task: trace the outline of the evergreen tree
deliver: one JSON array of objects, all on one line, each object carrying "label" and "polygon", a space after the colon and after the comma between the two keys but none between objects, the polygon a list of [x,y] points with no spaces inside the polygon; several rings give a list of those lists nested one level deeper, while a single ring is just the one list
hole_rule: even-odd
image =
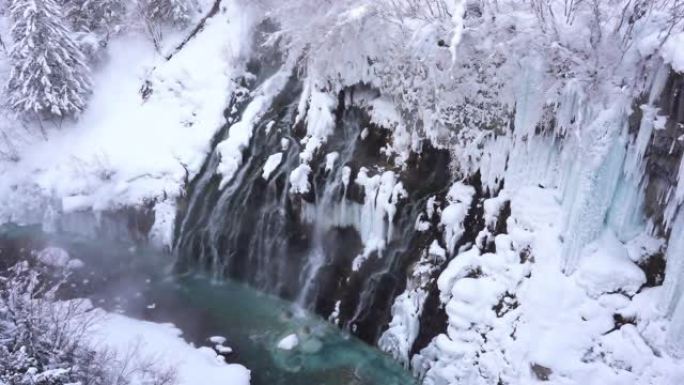
[{"label": "evergreen tree", "polygon": [[147,20],[158,22],[167,22],[176,25],[184,26],[191,20],[193,12],[198,8],[195,0],[139,0]]},{"label": "evergreen tree", "polygon": [[63,0],[64,12],[71,23],[74,31],[81,32],[89,32],[110,33],[118,31],[122,24],[126,13],[126,1],[122,0]]},{"label": "evergreen tree", "polygon": [[65,25],[60,6],[53,0],[10,0],[10,11],[12,23],[11,34],[14,43],[10,54],[11,72],[7,87],[9,106],[15,111],[23,113],[37,113],[43,115],[63,116],[77,113],[83,110],[86,104],[86,99],[91,90],[90,69],[86,64],[83,54],[72,38],[69,30]]}]

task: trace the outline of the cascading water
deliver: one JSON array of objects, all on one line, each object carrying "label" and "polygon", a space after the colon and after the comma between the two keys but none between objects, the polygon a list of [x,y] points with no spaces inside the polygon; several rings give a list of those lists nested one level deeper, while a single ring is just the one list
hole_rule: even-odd
[{"label": "cascading water", "polygon": [[[671,225],[681,203],[674,176],[681,159],[680,77],[661,61],[647,72],[643,95],[611,94],[611,100],[590,94],[576,82],[559,83],[552,94],[543,90],[544,62],[526,62],[525,76],[515,82],[511,115],[503,114],[492,128],[468,121],[442,137],[433,126],[430,139],[424,135],[419,111],[396,111],[394,101],[365,83],[344,86],[322,81],[314,73],[298,74],[294,62],[251,72],[229,107],[228,122],[218,134],[202,170],[191,183],[177,218],[175,248],[178,272],[201,271],[216,279],[233,278],[312,310],[371,344],[376,344],[429,383],[454,383],[466,378],[520,377],[516,352],[526,341],[515,333],[536,330],[535,319],[554,317],[567,309],[553,302],[536,307],[533,292],[547,289],[539,277],[561,281],[559,298],[576,298],[597,307],[617,331],[633,315],[592,302],[597,295],[624,294],[630,301],[663,274],[653,236],[670,239],[666,306],[674,319],[681,319],[680,281]],[[580,314],[572,320],[556,319],[556,325],[571,324],[584,331],[585,315]],[[524,361],[541,372],[537,378],[548,376],[540,363]],[[647,239],[638,253],[632,243],[639,236]],[[604,278],[604,266],[615,268],[617,277]],[[502,357],[500,364],[489,366],[488,353]],[[573,359],[583,363],[589,353],[577,351]],[[604,347],[587,344],[581,348],[592,352]],[[672,327],[670,334],[679,338],[682,330]],[[539,316],[537,309],[557,309]],[[548,363],[560,372],[563,363]],[[533,315],[523,321],[519,313]],[[663,115],[672,118],[663,126]]]},{"label": "cascading water", "polygon": [[[363,103],[362,97],[355,101],[354,94],[368,92],[351,89],[341,93],[335,115],[335,128],[322,149],[311,161],[310,189],[303,193],[291,191],[288,178],[300,164],[302,126],[297,123],[296,109],[301,93],[300,82],[293,76],[254,126],[253,135],[240,167],[229,181],[222,181],[216,170],[222,160],[217,150],[210,154],[201,173],[191,184],[186,206],[178,220],[175,251],[178,256],[177,271],[201,270],[218,279],[225,277],[233,278],[293,301],[326,317],[371,343],[375,343],[388,319],[392,302],[405,286],[405,272],[419,247],[414,227],[419,210],[429,193],[446,188],[449,156],[445,151],[435,150],[410,160],[407,172],[393,170],[379,149],[387,142],[386,132],[372,125],[367,115],[357,104]],[[231,106],[234,122],[251,101],[247,100]],[[219,139],[228,136],[229,124],[219,135]]]},{"label": "cascading water", "polygon": [[[320,197],[320,201],[313,204],[305,204],[306,219],[312,226],[312,243],[310,251],[306,258],[306,266],[300,278],[301,289],[296,301],[300,306],[307,307],[316,296],[315,287],[316,278],[321,269],[327,263],[323,239],[328,226],[329,216],[334,215],[330,210],[338,206],[339,202],[345,199],[350,169],[346,166],[352,159],[356,141],[361,129],[353,122],[344,122],[341,127],[340,150],[330,153],[326,160],[326,164],[321,175],[317,175],[316,179],[323,180],[323,189],[320,193],[313,191],[315,196]],[[339,208],[344,211],[344,206]],[[340,215],[345,214],[341,211]]]}]

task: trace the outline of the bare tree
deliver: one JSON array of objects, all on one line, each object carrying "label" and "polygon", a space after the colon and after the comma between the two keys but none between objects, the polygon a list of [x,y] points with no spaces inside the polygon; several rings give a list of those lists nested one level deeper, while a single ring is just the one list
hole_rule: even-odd
[{"label": "bare tree", "polygon": [[173,385],[176,381],[175,369],[168,367],[163,367],[159,361],[140,355],[139,346],[133,346],[124,356],[105,348],[95,348],[90,344],[89,336],[94,325],[99,322],[101,313],[94,311],[87,300],[56,301],[56,295],[59,289],[68,279],[68,273],[63,270],[52,272],[34,267],[24,260],[0,274],[0,383],[23,385],[61,385],[75,383],[86,385],[128,385],[133,382],[157,385]]}]

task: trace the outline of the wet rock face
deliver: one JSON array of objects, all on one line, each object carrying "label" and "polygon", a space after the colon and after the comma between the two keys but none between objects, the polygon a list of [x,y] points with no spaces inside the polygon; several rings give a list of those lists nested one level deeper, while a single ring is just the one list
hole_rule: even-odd
[{"label": "wet rock face", "polygon": [[[203,270],[217,277],[236,279],[301,304],[327,318],[335,312],[334,322],[374,345],[389,320],[392,303],[406,286],[406,272],[427,245],[423,236],[415,231],[416,218],[429,195],[447,188],[449,180],[449,153],[427,147],[421,154],[413,154],[404,169],[394,166],[381,150],[390,140],[389,131],[372,125],[364,106],[353,99],[353,88],[342,92],[339,98],[334,131],[310,162],[309,191],[295,195],[290,190],[289,174],[300,164],[301,140],[305,136],[301,124],[294,125],[302,86],[294,77],[256,126],[249,148],[243,154],[243,165],[224,189],[219,189],[220,177],[214,173],[219,160],[214,150],[209,156],[200,174],[193,180],[177,217],[175,248],[178,272]],[[402,184],[407,196],[398,201],[391,223],[384,217],[385,244],[377,250],[365,251],[364,239],[369,235],[360,223],[369,220],[364,212],[370,206],[381,205],[365,186],[355,183],[361,172],[371,178],[391,171]],[[262,171],[267,159],[275,153],[283,153],[280,165],[265,179]],[[334,167],[330,169],[325,155],[338,153]],[[236,105],[233,122],[239,117],[246,101]],[[322,254],[320,266],[312,267],[318,253]],[[217,141],[227,134],[228,124],[217,137]]]},{"label": "wet rock face", "polygon": [[[645,214],[657,224],[662,224],[664,217],[664,209],[667,203],[671,188],[677,185],[677,178],[680,162],[684,153],[684,75],[672,72],[658,101],[659,115],[668,117],[665,129],[655,130],[646,154],[646,175],[648,182],[646,189]],[[661,236],[665,236],[663,228],[658,227]]]},{"label": "wet rock face", "polygon": [[549,381],[550,377],[553,372],[550,368],[545,367],[539,364],[533,363],[535,364],[531,364],[530,368],[532,372],[539,381]]},{"label": "wet rock face", "polygon": [[646,282],[644,287],[654,287],[662,285],[664,280],[665,275],[666,261],[662,251],[648,257],[639,263],[639,267],[644,271],[646,278]]}]

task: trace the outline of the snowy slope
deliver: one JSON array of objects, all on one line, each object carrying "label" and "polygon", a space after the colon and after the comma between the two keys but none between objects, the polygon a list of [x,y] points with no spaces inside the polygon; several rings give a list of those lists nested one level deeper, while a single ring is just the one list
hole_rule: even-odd
[{"label": "snowy slope", "polygon": [[212,348],[206,347],[197,348],[189,344],[181,338],[181,331],[170,324],[158,324],[129,318],[121,315],[110,313],[103,316],[91,332],[91,341],[99,347],[109,349],[121,356],[135,352],[134,359],[144,360],[175,369],[178,385],[192,385],[196,384],[217,385],[248,385],[250,381],[250,372],[242,366],[235,364],[226,364],[222,356],[218,355]]},{"label": "snowy slope", "polygon": [[[152,45],[145,36],[131,32],[110,42],[107,62],[94,74],[94,91],[88,107],[76,123],[64,121],[59,129],[47,128],[47,139],[30,138],[24,143],[18,142],[19,161],[0,161],[3,182],[0,186],[0,216],[3,221],[40,222],[47,205],[57,212],[115,209],[124,205],[139,205],[150,199],[173,199],[180,194],[183,181],[197,172],[203,161],[211,138],[224,122],[223,114],[234,86],[232,80],[241,75],[250,49],[252,21],[249,11],[238,7],[237,3],[227,2],[222,12],[208,19],[204,29],[169,60],[156,53]],[[177,33],[169,37],[167,43],[169,50],[185,35]],[[160,242],[168,244],[170,235],[169,229],[162,229]]]}]

